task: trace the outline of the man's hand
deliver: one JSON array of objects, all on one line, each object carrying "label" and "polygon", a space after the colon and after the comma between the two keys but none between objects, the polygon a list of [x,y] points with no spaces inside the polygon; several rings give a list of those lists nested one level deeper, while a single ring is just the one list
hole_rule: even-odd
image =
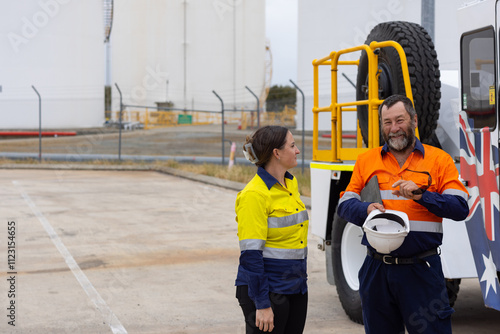
[{"label": "man's hand", "polygon": [[367,211],[368,216],[373,210],[377,209],[382,212],[386,212],[384,211],[386,210],[382,204],[378,203],[372,203],[368,206]]},{"label": "man's hand", "polygon": [[264,309],[257,309],[256,312],[256,327],[257,327],[262,331],[266,332],[267,331],[271,332],[274,328],[274,315],[271,307]]},{"label": "man's hand", "polygon": [[402,196],[406,198],[414,200],[418,200],[422,198],[422,194],[417,195],[413,194],[413,191],[420,189],[419,188],[413,181],[409,180],[410,181],[404,180],[398,180],[391,186],[396,189],[399,185],[399,190],[397,189],[392,192],[393,195]]}]

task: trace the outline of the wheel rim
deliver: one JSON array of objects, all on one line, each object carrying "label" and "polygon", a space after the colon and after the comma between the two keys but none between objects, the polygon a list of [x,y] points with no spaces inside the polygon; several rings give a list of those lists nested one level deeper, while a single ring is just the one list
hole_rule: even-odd
[{"label": "wheel rim", "polygon": [[380,99],[384,99],[392,95],[392,81],[390,72],[390,68],[384,62],[380,62],[379,65],[380,74],[379,79],[379,97]]},{"label": "wheel rim", "polygon": [[[392,95],[392,85],[393,85],[391,77],[390,69],[388,65],[380,60],[379,67],[379,78],[378,82],[379,88],[379,98],[383,100],[391,95]],[[364,99],[367,100],[368,98],[368,76],[367,76],[362,90]]]},{"label": "wheel rim", "polygon": [[366,255],[366,246],[362,245],[361,241],[363,233],[361,228],[351,223],[347,223],[342,235],[341,248],[341,259],[342,267],[345,279],[350,288],[355,291],[359,290],[359,284],[358,273]]}]

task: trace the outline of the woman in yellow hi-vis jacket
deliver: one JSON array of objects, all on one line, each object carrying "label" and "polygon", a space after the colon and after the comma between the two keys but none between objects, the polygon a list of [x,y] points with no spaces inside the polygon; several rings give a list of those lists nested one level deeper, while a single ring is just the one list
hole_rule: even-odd
[{"label": "woman in yellow hi-vis jacket", "polygon": [[307,211],[300,197],[296,178],[287,171],[296,166],[299,151],[289,130],[280,126],[265,126],[247,138],[244,148],[245,157],[258,167],[256,175],[237,196],[235,208],[237,217],[239,242],[241,253],[236,284],[236,296],[245,316],[246,333],[259,333],[266,332],[291,334],[303,332],[306,318],[308,297],[307,292],[307,275],[306,271],[308,219]]}]

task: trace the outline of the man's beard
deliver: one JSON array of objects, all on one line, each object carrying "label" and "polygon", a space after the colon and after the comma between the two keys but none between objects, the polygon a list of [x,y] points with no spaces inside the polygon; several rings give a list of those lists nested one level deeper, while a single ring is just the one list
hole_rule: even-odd
[{"label": "man's beard", "polygon": [[[397,133],[383,134],[384,139],[390,149],[399,152],[403,152],[413,145],[415,140],[415,133],[411,124],[410,127],[406,132],[403,130],[398,131]],[[397,139],[392,138],[394,137],[401,136],[400,135],[404,137]]]}]

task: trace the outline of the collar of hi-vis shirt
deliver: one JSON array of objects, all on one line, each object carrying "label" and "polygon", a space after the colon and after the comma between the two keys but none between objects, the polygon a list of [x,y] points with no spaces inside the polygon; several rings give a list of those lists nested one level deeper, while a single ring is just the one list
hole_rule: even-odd
[{"label": "collar of hi-vis shirt", "polygon": [[[276,178],[267,172],[263,167],[259,167],[257,173],[265,183],[269,190],[273,187],[272,186],[279,182]],[[294,176],[286,170],[285,174],[285,178],[287,178],[291,180],[293,180]]]},{"label": "collar of hi-vis shirt", "polygon": [[[421,152],[423,158],[425,155],[425,150],[422,144],[417,137],[416,139],[415,137],[416,143],[415,141],[415,146],[412,152],[416,151],[417,150]],[[390,152],[387,144],[386,142],[382,148],[381,153],[382,156]]]}]

